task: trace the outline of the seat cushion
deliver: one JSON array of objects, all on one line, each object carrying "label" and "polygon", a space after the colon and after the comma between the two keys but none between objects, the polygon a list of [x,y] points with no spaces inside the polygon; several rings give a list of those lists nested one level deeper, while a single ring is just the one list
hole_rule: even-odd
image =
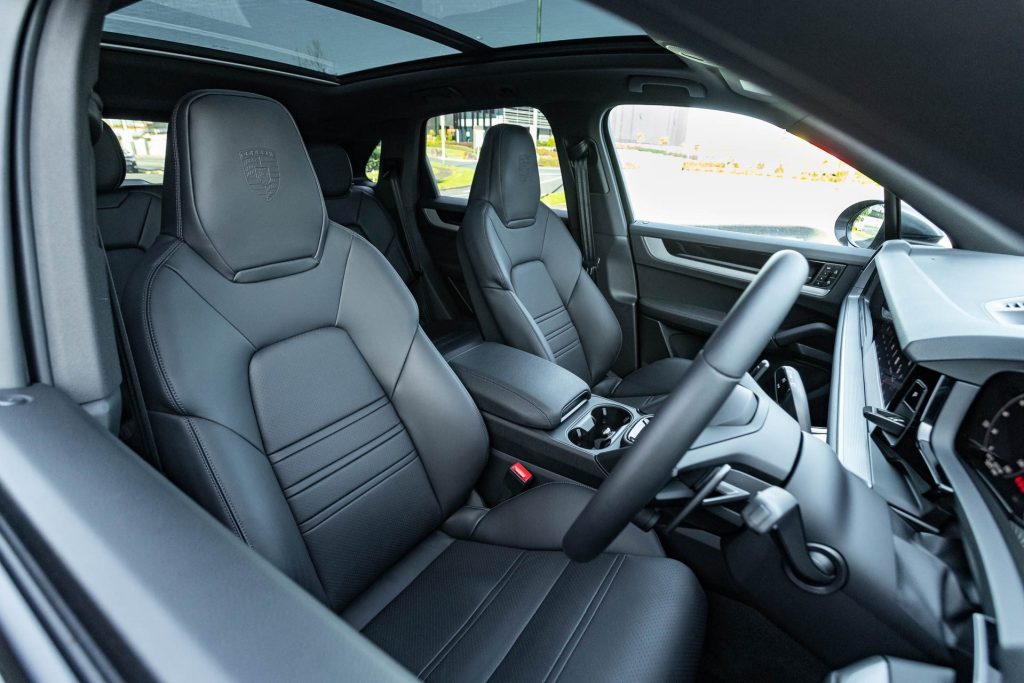
[{"label": "seat cushion", "polygon": [[694,678],[703,636],[705,598],[693,574],[683,565],[671,559],[607,553],[588,563],[573,563],[562,552],[527,550],[449,538],[431,541],[444,547],[402,592],[363,628],[363,633],[421,679],[440,681],[551,681],[686,681]]},{"label": "seat cushion", "polygon": [[690,360],[679,358],[664,358],[645,365],[622,378],[611,377],[607,378],[594,387],[594,393],[616,400],[636,408],[642,412],[655,413],[669,393],[678,386],[690,364]]},{"label": "seat cushion", "polygon": [[684,681],[693,678],[703,636],[705,598],[694,575],[682,564],[665,558],[656,536],[630,525],[597,560],[583,564],[572,562],[561,552],[561,539],[594,492],[586,486],[559,482],[533,488],[491,509],[466,507],[451,517],[442,529],[423,542],[346,609],[342,616],[423,680],[618,680]]},{"label": "seat cushion", "polygon": [[[531,550],[561,550],[563,538],[575,520],[593,497],[594,489],[574,482],[550,482],[532,488],[489,509],[479,507],[465,506],[450,517],[444,525],[444,531],[457,538]],[[608,552],[664,557],[664,553],[657,536],[630,523],[608,547]]]}]

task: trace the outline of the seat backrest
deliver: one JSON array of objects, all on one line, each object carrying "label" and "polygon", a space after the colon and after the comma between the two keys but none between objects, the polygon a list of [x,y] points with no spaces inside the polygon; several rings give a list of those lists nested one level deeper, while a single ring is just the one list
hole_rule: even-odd
[{"label": "seat backrest", "polygon": [[380,253],[357,234],[329,220],[311,162],[290,114],[278,103],[265,97],[229,91],[203,91],[188,95],[177,105],[170,124],[163,233],[134,272],[124,300],[125,316],[161,460],[168,476],[252,547],[336,610],[344,605],[433,530],[467,498],[486,460],[488,436],[471,398],[420,329],[414,299]]},{"label": "seat backrest", "polygon": [[608,303],[582,266],[582,254],[562,221],[540,201],[540,187],[535,145],[528,129],[504,123],[493,127],[486,134],[470,193],[469,205],[459,232],[459,254],[473,301],[485,336],[535,354],[568,369],[592,385],[604,378],[618,355],[621,344],[621,329]]},{"label": "seat backrest", "polygon": [[124,288],[130,274],[145,252],[152,244],[160,233],[161,207],[161,192],[159,188],[142,185],[122,187],[126,172],[125,158],[115,133],[106,123],[102,123],[102,130],[94,146],[95,170],[97,198],[97,217],[104,246],[119,296],[123,296]]},{"label": "seat backrest", "polygon": [[308,146],[310,156],[324,195],[327,212],[331,220],[355,231],[377,248],[387,259],[406,284],[412,280],[413,271],[400,239],[397,227],[389,214],[371,188],[354,185],[350,157],[341,145],[321,143]]}]

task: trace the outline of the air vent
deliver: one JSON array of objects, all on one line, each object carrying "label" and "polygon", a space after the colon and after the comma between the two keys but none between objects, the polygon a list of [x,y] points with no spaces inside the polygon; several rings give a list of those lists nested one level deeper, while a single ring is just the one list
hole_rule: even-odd
[{"label": "air vent", "polygon": [[998,321],[1003,324],[1010,325],[1024,325],[1024,295],[1022,297],[993,301],[986,304],[986,310]]}]

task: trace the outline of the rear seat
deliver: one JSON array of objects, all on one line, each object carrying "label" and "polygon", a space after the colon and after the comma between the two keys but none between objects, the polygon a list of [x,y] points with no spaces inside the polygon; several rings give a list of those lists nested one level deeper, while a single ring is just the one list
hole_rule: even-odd
[{"label": "rear seat", "polygon": [[152,244],[160,232],[161,210],[161,188],[144,185],[121,186],[126,174],[125,158],[115,134],[107,124],[103,122],[101,134],[94,146],[97,199],[97,218],[103,243],[119,297],[123,294],[123,290],[129,275],[143,254]]},{"label": "rear seat", "polygon": [[[100,135],[94,146],[98,223],[119,298],[123,296],[125,284],[138,261],[160,233],[162,187],[139,185],[122,186],[126,172],[125,159],[116,135],[104,122]],[[354,185],[351,164],[345,149],[336,145],[316,145],[309,148],[319,178],[328,212],[332,220],[356,231],[382,252],[407,285],[412,281],[414,273],[391,217],[369,187]],[[481,343],[482,339],[475,321],[467,319],[447,320],[424,319],[424,329],[442,355],[449,358]]]},{"label": "rear seat", "polygon": [[[366,239],[384,255],[407,285],[412,283],[414,272],[393,219],[370,187],[354,184],[352,166],[346,150],[338,144],[315,144],[307,146],[320,183],[329,217],[335,222],[354,230]],[[422,319],[424,330],[444,357],[450,358],[481,343],[482,337],[475,321],[470,319],[436,320]],[[419,300],[421,314],[425,315],[428,308]]]}]

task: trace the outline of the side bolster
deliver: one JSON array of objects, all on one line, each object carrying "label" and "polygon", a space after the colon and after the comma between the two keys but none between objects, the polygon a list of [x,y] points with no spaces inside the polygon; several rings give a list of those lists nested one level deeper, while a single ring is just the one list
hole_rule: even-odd
[{"label": "side bolster", "polygon": [[339,306],[338,325],[349,333],[396,409],[416,448],[444,515],[449,514],[465,501],[485,463],[488,446],[486,430],[478,410],[463,386],[418,325],[418,313],[414,299],[379,252],[360,238],[356,237],[346,272]]},{"label": "side bolster", "polygon": [[151,416],[154,433],[161,446],[161,455],[166,474],[174,483],[256,551],[321,601],[326,599],[305,545],[297,532],[291,512],[281,493],[280,487],[265,455],[226,427],[200,418],[155,412]]},{"label": "side bolster", "polygon": [[486,428],[478,409],[467,391],[421,329],[412,344],[404,370],[396,386],[392,399],[418,451],[445,518],[462,505],[482,472],[489,446]]},{"label": "side bolster", "polygon": [[566,304],[566,308],[577,329],[591,374],[590,384],[598,382],[606,376],[620,353],[622,341],[622,332],[619,323],[604,296],[590,277],[581,270],[578,281]]},{"label": "side bolster", "polygon": [[604,378],[617,358],[621,348],[622,338],[621,327],[604,295],[582,268],[582,256],[578,246],[561,222],[546,206],[539,209],[538,222],[545,221],[546,231],[541,258],[548,267],[556,287],[577,330],[591,376],[589,382],[594,384]]}]

